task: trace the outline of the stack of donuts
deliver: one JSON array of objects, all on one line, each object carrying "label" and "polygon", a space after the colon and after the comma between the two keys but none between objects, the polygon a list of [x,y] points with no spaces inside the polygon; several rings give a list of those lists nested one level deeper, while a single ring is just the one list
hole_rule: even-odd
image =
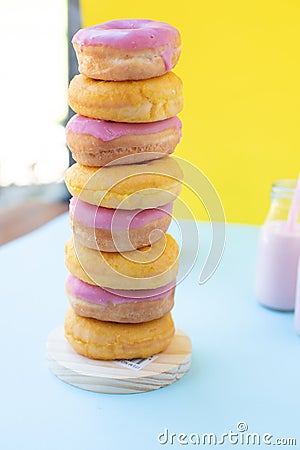
[{"label": "stack of donuts", "polygon": [[76,114],[68,123],[66,129],[67,142],[76,163],[67,170],[65,180],[68,189],[73,197],[70,202],[70,216],[73,234],[66,244],[66,267],[70,273],[66,282],[66,290],[70,303],[65,320],[65,336],[76,352],[90,358],[103,360],[145,358],[165,350],[172,340],[175,330],[170,312],[174,303],[174,294],[178,269],[178,246],[174,239],[166,233],[171,221],[173,202],[181,191],[182,172],[176,160],[170,156],[181,138],[181,122],[176,116],[182,108],[182,82],[171,70],[178,61],[181,48],[179,32],[169,24],[148,20],[115,20],[77,31],[72,41],[78,58],[80,74],[71,81],[68,92],[69,104]]}]

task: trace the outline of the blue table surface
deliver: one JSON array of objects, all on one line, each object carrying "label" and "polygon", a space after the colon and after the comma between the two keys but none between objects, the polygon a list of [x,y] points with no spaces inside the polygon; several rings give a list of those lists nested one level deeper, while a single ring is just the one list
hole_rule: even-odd
[{"label": "blue table surface", "polygon": [[[222,261],[213,277],[203,285],[199,285],[198,279],[204,255],[210,244],[210,224],[199,223],[200,255],[190,274],[177,288],[176,303],[173,314],[176,325],[190,335],[193,345],[193,359],[190,371],[178,382],[157,391],[132,395],[111,395],[88,392],[63,383],[47,369],[45,346],[48,333],[62,323],[67,304],[64,285],[67,272],[64,266],[63,246],[70,233],[67,215],[63,215],[40,229],[1,248],[1,313],[0,317],[1,373],[0,450],[54,450],[145,449],[203,447],[190,442],[197,442],[194,433],[201,437],[202,433],[215,433],[220,441],[221,433],[237,432],[237,426],[241,421],[248,425],[248,433],[269,434],[273,436],[269,442],[275,444],[275,438],[295,438],[298,445],[284,448],[300,448],[300,339],[294,331],[293,314],[270,311],[260,306],[252,294],[258,232],[258,228],[253,226],[226,225],[227,241]],[[195,243],[187,242],[181,256],[182,267],[189,265]],[[251,447],[242,444],[242,433],[238,433],[239,444],[233,445],[227,440],[221,447],[228,449]],[[189,234],[190,222],[181,221],[182,228]],[[270,447],[261,441],[260,448]],[[235,442],[236,435],[230,437]]]}]

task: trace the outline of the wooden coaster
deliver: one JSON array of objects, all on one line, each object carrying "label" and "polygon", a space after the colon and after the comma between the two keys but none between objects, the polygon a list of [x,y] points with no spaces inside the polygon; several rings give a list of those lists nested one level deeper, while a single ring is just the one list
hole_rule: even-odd
[{"label": "wooden coaster", "polygon": [[[135,360],[134,368],[130,368],[123,365],[118,361],[103,361],[90,359],[76,353],[65,338],[62,326],[52,331],[48,337],[47,344],[47,353],[49,368],[57,377],[66,382],[79,388],[96,392],[115,394],[124,394],[144,392],[158,389],[174,382],[182,377],[189,369],[191,362],[191,342],[188,336],[177,328],[174,338],[166,351],[154,356],[150,363],[146,360]],[[136,371],[137,367],[143,366],[143,361],[148,364]]]}]

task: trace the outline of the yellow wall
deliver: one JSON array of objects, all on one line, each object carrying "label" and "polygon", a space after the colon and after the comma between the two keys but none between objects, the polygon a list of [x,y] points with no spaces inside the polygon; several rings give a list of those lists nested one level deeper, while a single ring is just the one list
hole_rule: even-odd
[{"label": "yellow wall", "polygon": [[111,19],[140,17],[166,21],[178,28],[182,34],[183,49],[180,61],[174,71],[183,79],[185,106],[180,116],[184,124],[183,138],[176,154],[196,164],[210,179],[218,191],[223,203],[227,220],[231,222],[262,223],[268,209],[270,184],[278,178],[297,178],[300,168],[300,54],[299,50],[300,0],[262,0],[258,1],[234,0],[188,0],[184,1],[168,0],[135,1],[117,0],[103,2],[90,0],[82,0],[83,25],[87,26]]}]

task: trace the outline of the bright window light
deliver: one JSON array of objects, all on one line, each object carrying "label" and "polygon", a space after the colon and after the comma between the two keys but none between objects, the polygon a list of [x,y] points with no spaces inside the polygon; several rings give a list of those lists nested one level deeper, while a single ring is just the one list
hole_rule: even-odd
[{"label": "bright window light", "polygon": [[61,180],[64,171],[68,165],[68,153],[66,148],[63,121],[67,114],[67,2],[59,0],[10,0],[10,2],[1,2],[0,27],[1,50],[2,54],[0,63],[1,77],[0,89],[1,99],[0,117],[1,129],[0,162],[0,187],[11,184],[24,185],[34,183],[47,183]]}]

